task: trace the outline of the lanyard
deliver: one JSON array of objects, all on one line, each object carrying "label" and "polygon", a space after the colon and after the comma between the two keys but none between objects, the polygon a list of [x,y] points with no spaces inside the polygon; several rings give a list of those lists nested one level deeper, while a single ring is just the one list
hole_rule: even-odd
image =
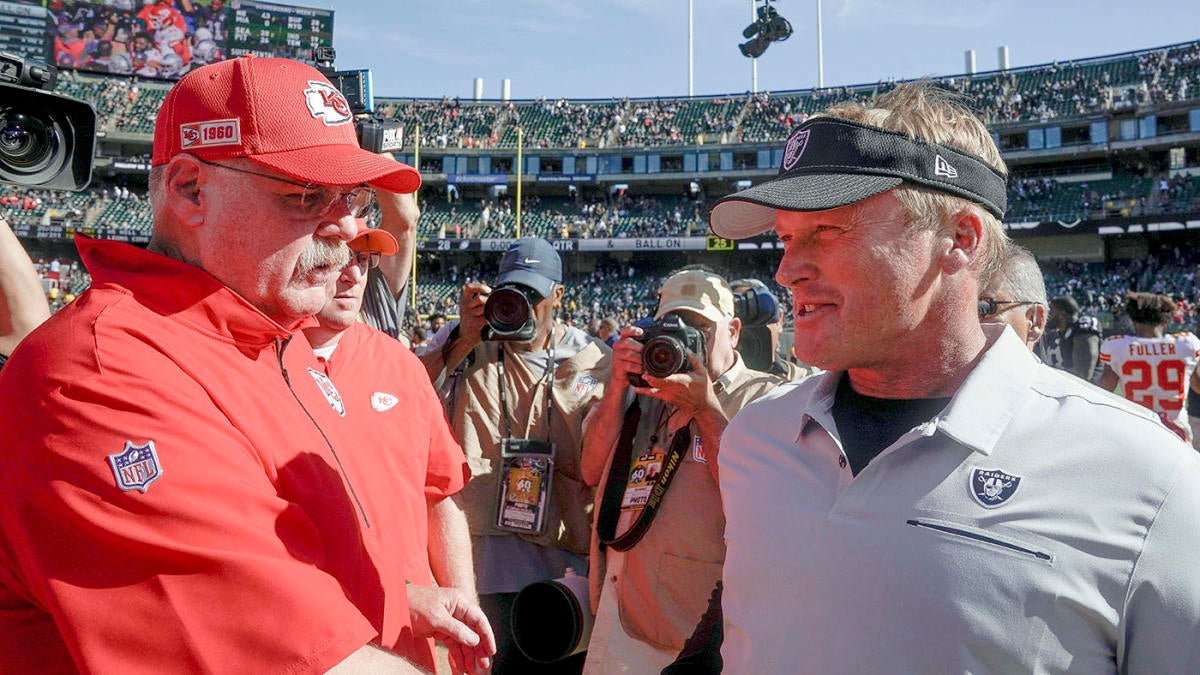
[{"label": "lanyard", "polygon": [[626,551],[636,545],[649,529],[683,456],[692,440],[690,425],[685,425],[677,430],[673,438],[661,472],[657,478],[649,496],[637,519],[627,532],[617,537],[615,532],[620,512],[620,505],[628,479],[632,454],[632,444],[641,416],[640,407],[636,398],[628,411],[616,446],[601,502],[601,511],[597,518],[596,529],[602,548],[606,546],[618,551]]},{"label": "lanyard", "polygon": [[[545,385],[547,441],[551,440],[550,431],[552,392],[552,380],[555,367],[554,354],[555,349],[554,336],[553,327],[546,349],[547,362],[544,375],[534,387],[534,396],[539,386]],[[505,438],[512,438],[512,428],[507,403],[505,369],[505,348],[501,345],[498,358],[499,384],[499,398]],[[532,414],[526,422],[525,437],[527,437],[532,421]]]}]

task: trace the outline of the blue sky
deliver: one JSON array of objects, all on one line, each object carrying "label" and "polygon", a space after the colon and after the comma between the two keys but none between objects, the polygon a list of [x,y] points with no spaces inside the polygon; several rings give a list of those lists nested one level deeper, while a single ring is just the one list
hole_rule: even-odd
[{"label": "blue sky", "polygon": [[[511,79],[511,98],[595,98],[687,95],[687,0],[335,0],[297,3],[336,9],[334,38],[339,68],[372,68],[377,95],[471,98],[473,78],[484,78],[484,98],[499,98],[501,79]],[[979,72],[997,68],[997,47],[1007,45],[1013,67],[1141,49],[1200,38],[1200,3],[1190,0],[823,0],[824,85],[828,86],[964,72],[964,50],[974,49]],[[751,88],[751,62],[736,49],[753,10],[750,0],[694,0],[694,92],[698,95],[745,92]],[[794,35],[786,42],[774,43],[758,61],[758,90],[807,88],[817,84],[816,0],[775,0],[775,8],[794,25]]]}]

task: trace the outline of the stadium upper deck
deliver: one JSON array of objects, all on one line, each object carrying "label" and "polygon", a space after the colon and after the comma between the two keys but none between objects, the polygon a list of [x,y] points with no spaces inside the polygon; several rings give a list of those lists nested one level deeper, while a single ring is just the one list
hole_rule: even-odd
[{"label": "stadium upper deck", "polygon": [[[634,148],[778,142],[795,123],[835,102],[850,99],[867,101],[895,85],[891,81],[870,84],[779,92],[655,99],[466,101],[454,99],[377,98],[380,113],[404,121],[409,129],[420,128],[423,146],[431,150],[450,148],[516,149],[518,126],[524,130],[524,146],[543,149]],[[1007,70],[935,78],[941,85],[970,95],[984,119],[997,131],[1024,124],[1085,117],[1200,99],[1200,40],[1145,50]],[[93,101],[103,117],[100,127],[109,134],[150,136],[155,113],[169,87],[167,83],[78,74],[60,79],[60,91]],[[411,145],[416,135],[409,132],[406,142]]]},{"label": "stadium upper deck", "polygon": [[[516,233],[515,200],[501,188],[514,182],[516,131],[523,128],[525,149],[523,232],[555,239],[687,237],[705,233],[704,202],[737,188],[737,181],[765,178],[778,167],[780,141],[807,115],[844,99],[866,101],[893,86],[888,82],[816,90],[679,98],[588,100],[461,101],[454,99],[378,98],[380,112],[406,122],[408,146],[400,155],[412,162],[413,129],[420,128],[420,168],[428,180],[421,239],[507,237]],[[941,84],[969,95],[992,128],[1012,170],[1007,221],[1014,223],[1091,220],[1200,212],[1200,168],[1200,44],[1199,40],[1139,51],[974,75],[938,78]],[[22,237],[55,239],[80,229],[97,236],[146,241],[151,217],[143,193],[155,116],[169,83],[69,72],[59,79],[59,91],[93,101],[100,115],[101,153],[93,189],[86,197],[39,195],[46,204],[33,209],[0,204]],[[7,195],[25,197],[23,191],[9,190]]]}]

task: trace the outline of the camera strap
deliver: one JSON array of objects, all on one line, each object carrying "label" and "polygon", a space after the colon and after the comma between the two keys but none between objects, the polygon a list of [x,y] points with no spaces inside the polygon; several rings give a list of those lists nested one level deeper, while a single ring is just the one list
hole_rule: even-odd
[{"label": "camera strap", "polygon": [[[539,386],[545,386],[545,392],[547,441],[551,441],[550,430],[552,407],[553,377],[555,366],[555,348],[554,335],[552,331],[546,350],[547,362],[544,375],[534,387],[534,393]],[[504,438],[513,438],[511,420],[507,403],[505,369],[505,348],[500,346],[497,363],[499,382],[499,400],[503,427],[502,432]],[[532,419],[528,419],[526,423],[526,427],[523,437],[527,438]]]},{"label": "camera strap", "polygon": [[617,551],[627,551],[637,544],[649,529],[670,484],[692,439],[690,425],[684,425],[675,433],[661,471],[654,484],[646,503],[632,526],[620,536],[616,536],[616,529],[621,510],[621,504],[628,481],[631,466],[633,441],[641,418],[640,406],[636,398],[626,414],[605,485],[596,526],[601,548],[610,547]]}]

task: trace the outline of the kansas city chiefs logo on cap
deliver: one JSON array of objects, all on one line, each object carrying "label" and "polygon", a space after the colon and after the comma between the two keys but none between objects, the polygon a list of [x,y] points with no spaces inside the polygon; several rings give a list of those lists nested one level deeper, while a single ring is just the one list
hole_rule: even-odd
[{"label": "kansas city chiefs logo on cap", "polygon": [[326,126],[340,125],[349,122],[352,116],[349,104],[343,95],[335,88],[328,83],[317,81],[308,81],[308,88],[304,90],[305,102],[313,117],[321,119]]}]

